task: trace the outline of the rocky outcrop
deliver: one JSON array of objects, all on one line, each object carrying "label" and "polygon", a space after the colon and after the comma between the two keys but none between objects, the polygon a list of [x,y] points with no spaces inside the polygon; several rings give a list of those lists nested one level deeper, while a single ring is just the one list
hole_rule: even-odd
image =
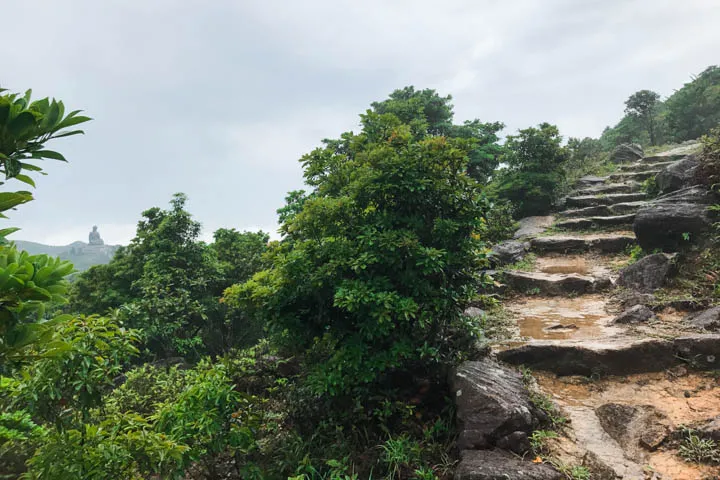
[{"label": "rocky outcrop", "polygon": [[720,330],[720,306],[711,308],[704,311],[692,313],[685,317],[683,321],[689,326],[710,331],[716,331]]},{"label": "rocky outcrop", "polygon": [[454,476],[454,480],[562,480],[566,477],[549,465],[541,463],[536,464],[499,450],[472,450],[461,452],[460,461]]},{"label": "rocky outcrop", "polygon": [[637,144],[621,144],[614,148],[610,155],[610,161],[614,163],[626,163],[640,160],[644,155],[642,147]]},{"label": "rocky outcrop", "polygon": [[644,323],[656,318],[654,313],[651,309],[644,305],[635,305],[635,306],[628,308],[615,318],[613,322],[619,324],[627,324]]},{"label": "rocky outcrop", "polygon": [[712,228],[712,221],[710,212],[707,206],[690,203],[671,203],[655,203],[640,210],[636,215],[633,225],[633,229],[639,245],[645,250],[661,249],[667,251],[675,251],[686,245],[696,242],[700,238],[704,237]]},{"label": "rocky outcrop", "polygon": [[457,409],[457,418],[459,434],[456,446],[461,450],[489,448],[505,443],[519,444],[527,437],[538,423],[535,410],[520,376],[516,371],[486,358],[479,361],[464,362],[451,374],[450,383]]},{"label": "rocky outcrop", "polygon": [[699,162],[695,156],[689,156],[681,160],[674,162],[662,170],[656,177],[656,182],[658,187],[662,193],[668,193],[692,186],[694,178]]},{"label": "rocky outcrop", "polygon": [[496,266],[500,266],[515,263],[523,259],[527,253],[530,247],[530,243],[512,240],[508,240],[495,245],[492,249],[489,255],[489,259],[492,265]]},{"label": "rocky outcrop", "polygon": [[661,253],[646,256],[634,263],[622,269],[619,273],[617,284],[624,287],[635,290],[642,293],[651,293],[655,290],[663,286],[669,274],[671,266],[671,257]]},{"label": "rocky outcrop", "polygon": [[692,186],[657,197],[652,203],[645,205],[649,207],[655,204],[669,204],[686,203],[704,205],[711,205],[719,202],[720,200],[716,194],[702,186]]}]

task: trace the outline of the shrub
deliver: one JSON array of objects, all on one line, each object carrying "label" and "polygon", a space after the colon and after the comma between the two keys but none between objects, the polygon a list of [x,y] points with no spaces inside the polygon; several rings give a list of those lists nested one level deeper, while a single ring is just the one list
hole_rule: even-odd
[{"label": "shrub", "polygon": [[484,231],[482,199],[478,184],[465,173],[474,140],[418,135],[394,115],[362,114],[363,131],[359,134],[348,133],[303,157],[306,183],[316,189],[302,200],[302,207],[281,225],[286,238],[271,248],[269,255],[273,267],[226,291],[226,300],[253,311],[263,319],[274,339],[288,352],[304,354],[308,371],[307,383],[316,394],[341,395],[360,391],[397,371],[435,369],[455,360],[458,351],[467,348],[475,333],[461,312],[478,284],[478,268],[485,263],[482,238],[476,233]]}]

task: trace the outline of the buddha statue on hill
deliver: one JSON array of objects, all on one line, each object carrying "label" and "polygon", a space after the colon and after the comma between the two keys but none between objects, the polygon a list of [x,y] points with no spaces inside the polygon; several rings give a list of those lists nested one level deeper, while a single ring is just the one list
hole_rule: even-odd
[{"label": "buddha statue on hill", "polygon": [[93,230],[89,233],[89,245],[104,245],[104,242],[101,237],[97,229],[98,228],[97,226],[93,226]]}]

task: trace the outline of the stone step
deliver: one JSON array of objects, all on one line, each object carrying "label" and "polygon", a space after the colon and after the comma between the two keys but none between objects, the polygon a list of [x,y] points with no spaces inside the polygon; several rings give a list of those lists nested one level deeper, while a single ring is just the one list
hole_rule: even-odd
[{"label": "stone step", "polygon": [[652,170],[641,171],[631,172],[623,172],[610,174],[608,177],[608,181],[618,182],[633,181],[637,181],[642,182],[649,178],[656,176],[662,170],[658,169],[654,169]]},{"label": "stone step", "polygon": [[582,218],[573,218],[555,223],[555,227],[568,230],[582,230],[622,225],[632,225],[635,217],[635,213],[613,216],[597,216]]},{"label": "stone step", "polygon": [[647,156],[641,159],[640,162],[647,164],[670,162],[671,163],[686,157],[690,153],[685,153],[681,154],[662,154]]},{"label": "stone step", "polygon": [[641,191],[642,185],[637,182],[628,182],[626,183],[622,183],[602,184],[591,187],[584,188],[577,191],[576,194],[580,196],[587,195],[607,194],[628,193],[633,193]]},{"label": "stone step", "polygon": [[671,160],[669,161],[661,161],[654,163],[640,162],[629,164],[619,165],[619,171],[624,172],[637,172],[651,170],[661,170],[674,162]]},{"label": "stone step", "polygon": [[597,278],[590,276],[575,274],[556,274],[536,272],[508,271],[504,273],[505,282],[515,290],[522,293],[526,293],[531,292],[540,294],[553,296],[596,292],[611,287],[612,283],[610,279],[606,277]]},{"label": "stone step", "polygon": [[643,192],[638,192],[636,193],[625,193],[601,195],[587,195],[568,197],[566,200],[566,206],[580,208],[604,205],[611,205],[619,203],[636,202],[634,201],[644,200],[648,198],[647,194]]},{"label": "stone step", "polygon": [[498,352],[497,356],[500,361],[516,365],[523,365],[532,369],[552,372],[558,375],[580,375],[585,376],[602,375],[624,375],[637,373],[660,372],[681,364],[688,368],[703,370],[720,370],[720,334],[699,334],[671,339],[660,339],[624,337],[613,337],[595,340],[547,341],[537,341]]},{"label": "stone step", "polygon": [[581,188],[586,187],[603,184],[607,181],[607,177],[602,177],[590,175],[588,176],[582,177],[578,179],[575,185],[576,188]]},{"label": "stone step", "polygon": [[603,253],[616,253],[624,251],[627,246],[635,244],[635,236],[631,233],[620,233],[614,234],[582,236],[560,235],[533,238],[530,242],[531,244],[531,250],[538,252],[552,252],[559,253],[574,252],[595,251]]}]

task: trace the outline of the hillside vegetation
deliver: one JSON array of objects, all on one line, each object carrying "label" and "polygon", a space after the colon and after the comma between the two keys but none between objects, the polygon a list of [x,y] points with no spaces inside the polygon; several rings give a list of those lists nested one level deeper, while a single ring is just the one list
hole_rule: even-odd
[{"label": "hillside vegetation", "polygon": [[[564,139],[558,127],[544,122],[498,139],[504,124],[486,119],[454,123],[452,97],[410,87],[397,90],[360,115],[361,130],[323,140],[318,148],[300,157],[306,189],[287,193],[285,206],[278,211],[282,239],[270,242],[268,233],[218,229],[209,244],[200,240],[201,226],[186,208],[187,197],[179,192],[164,206],[143,211],[131,244],[118,248],[109,262],[88,268],[70,285],[67,279],[75,267],[58,252],[38,253],[31,244],[8,242],[12,227],[0,232],[0,477],[51,480],[152,479],[449,479],[458,466],[457,393],[448,386],[448,376],[463,360],[484,358],[498,325],[468,311],[500,308],[502,284],[489,271],[495,261],[490,249],[513,235],[519,218],[553,212],[582,176],[617,170],[608,158],[617,144],[634,142],[646,147],[705,136],[704,178],[716,179],[720,105],[720,68],[710,67],[667,99],[643,90],[628,98],[626,116],[596,139]],[[64,160],[63,154],[48,149],[56,138],[81,133],[76,126],[90,120],[76,111],[66,114],[62,102],[3,92],[0,98],[0,170],[5,176],[0,207],[5,213],[33,199],[30,192],[11,188],[21,182],[31,188],[40,159]],[[533,396],[546,426],[562,423],[549,402]],[[555,467],[564,478],[586,478],[585,470]],[[710,277],[706,290],[718,292],[718,277]],[[542,451],[541,436],[535,436],[535,451]]]}]

